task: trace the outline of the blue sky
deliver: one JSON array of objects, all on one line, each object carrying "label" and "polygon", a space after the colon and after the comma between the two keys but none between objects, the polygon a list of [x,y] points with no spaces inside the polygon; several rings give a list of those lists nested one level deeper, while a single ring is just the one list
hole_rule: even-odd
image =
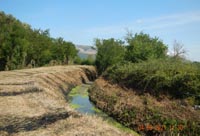
[{"label": "blue sky", "polygon": [[126,30],[129,29],[134,33],[142,31],[149,34],[154,37],[155,36],[159,37],[163,42],[167,44],[170,50],[171,50],[174,40],[176,40],[184,45],[185,48],[188,52],[186,57],[192,60],[200,61],[200,0],[165,0],[167,1],[159,0],[31,0],[0,0],[0,10],[12,15],[23,22],[30,24],[33,28],[50,29],[50,33],[52,37],[63,37],[66,41],[71,41],[76,44],[87,45],[93,45],[94,38],[111,38],[111,37],[123,39],[126,34]]}]

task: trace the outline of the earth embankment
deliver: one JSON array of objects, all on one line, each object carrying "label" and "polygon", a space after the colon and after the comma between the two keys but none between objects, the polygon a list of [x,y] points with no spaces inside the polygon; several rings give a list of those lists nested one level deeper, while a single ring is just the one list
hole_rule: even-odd
[{"label": "earth embankment", "polygon": [[57,135],[68,135],[113,135],[111,134],[120,135],[127,135],[112,126],[111,126],[99,118],[85,115],[82,115],[78,113],[70,107],[67,101],[67,95],[72,88],[83,83],[90,81],[95,79],[97,75],[95,67],[91,66],[55,66],[53,67],[44,67],[40,68],[28,69],[9,71],[0,72],[0,135],[4,135],[25,136],[29,135],[33,136],[38,135],[44,136],[48,135],[52,136]]},{"label": "earth embankment", "polygon": [[114,84],[102,78],[95,80],[95,81],[89,93],[91,101],[99,108],[109,115],[111,116],[124,125],[134,130],[143,135],[151,136],[158,135],[184,135],[186,134],[191,136],[200,134],[200,111],[195,109],[190,105],[189,105],[187,100],[181,99],[175,99],[168,97],[170,96],[163,95],[159,97],[155,97],[147,93],[142,94],[138,93],[141,90],[136,90],[129,88],[129,89],[121,86],[117,84]]}]

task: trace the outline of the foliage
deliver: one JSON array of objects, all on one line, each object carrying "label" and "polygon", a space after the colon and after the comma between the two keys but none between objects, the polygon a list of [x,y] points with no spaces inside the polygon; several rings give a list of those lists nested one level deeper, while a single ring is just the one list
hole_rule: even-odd
[{"label": "foliage", "polygon": [[128,33],[125,40],[129,44],[125,46],[124,42],[120,41],[121,40],[116,40],[112,38],[110,39],[105,39],[101,40],[97,39],[95,42],[97,49],[96,65],[98,70],[100,74],[104,71],[110,66],[122,61],[138,62],[145,61],[151,59],[166,58],[167,56],[167,46],[160,40],[157,37],[153,38],[148,35],[148,34],[141,33],[137,34],[137,32],[133,37],[132,33]]},{"label": "foliage", "polygon": [[185,51],[182,44],[175,42],[174,49],[174,56],[172,57],[167,56],[167,46],[158,38],[152,38],[147,34],[142,33],[136,34],[133,37],[131,33],[127,34],[126,40],[127,46],[122,46],[124,45],[122,41],[118,41],[114,39],[101,40],[97,39],[96,42],[97,51],[96,64],[98,70],[101,75],[102,71],[104,77],[117,83],[127,87],[140,89],[142,93],[147,92],[154,95],[159,95],[160,93],[164,93],[172,95],[174,97],[179,98],[192,97],[196,99],[195,102],[198,103],[200,102],[198,95],[200,95],[200,66],[198,62],[193,63],[182,58],[182,55],[184,55]]},{"label": "foliage", "polygon": [[81,58],[77,56],[74,61],[75,64],[86,65],[95,65],[95,57],[92,55],[87,55],[89,56],[85,59],[81,59]]},{"label": "foliage", "polygon": [[[177,101],[166,99],[162,100],[162,102],[158,102],[156,97],[152,97],[149,95],[138,95],[134,92],[132,93],[126,89],[122,88],[115,84],[109,84],[111,83],[100,78],[96,80],[94,85],[91,88],[89,93],[90,99],[96,106],[121,123],[125,126],[138,131],[142,135],[154,136],[157,135],[189,135],[194,136],[198,135],[200,131],[199,120],[199,113],[192,110],[188,110],[177,104]],[[143,103],[141,102],[146,101]]]},{"label": "foliage", "polygon": [[127,48],[126,57],[125,55],[126,60],[133,62],[138,62],[150,59],[155,59],[162,58],[166,57],[167,50],[167,46],[160,40],[156,36],[155,38],[151,38],[148,34],[145,34],[141,32],[142,33],[137,34],[136,32],[134,38],[130,32],[126,37],[126,41],[128,44]]},{"label": "foliage", "polygon": [[62,38],[55,39],[50,37],[49,30],[32,29],[30,25],[21,22],[10,15],[6,15],[4,12],[0,12],[0,66],[0,70],[9,70],[22,68],[27,67],[43,66],[49,63],[53,60],[58,62],[62,62],[64,64],[68,64],[71,58],[71,60],[73,60],[77,53],[77,51],[73,43],[64,41]]},{"label": "foliage", "polygon": [[124,58],[125,53],[125,49],[122,45],[122,41],[116,40],[112,38],[111,39],[103,40],[96,39],[95,44],[97,48],[98,52],[97,53],[96,60],[96,64],[98,71],[100,74],[108,68],[108,67],[113,65],[123,60]]},{"label": "foliage", "polygon": [[103,75],[104,77],[109,79],[122,85],[124,85],[128,87],[138,88],[144,91],[146,91],[154,95],[159,95],[159,93],[167,93],[177,98],[184,98],[193,95],[197,96],[200,95],[200,72],[198,68],[193,64],[189,62],[178,61],[173,59],[169,59],[161,60],[163,59],[159,60],[152,60],[139,63],[135,63],[127,62],[117,64],[108,69]]},{"label": "foliage", "polygon": [[88,55],[87,59],[83,59],[81,63],[83,65],[95,65],[95,57],[92,55]]},{"label": "foliage", "polygon": [[54,44],[56,45],[52,48],[51,49],[53,53],[53,58],[56,60],[61,60],[64,64],[68,64],[71,58],[72,58],[74,59],[77,55],[77,51],[74,44],[73,43],[64,41],[64,39],[62,38],[57,38],[59,39],[54,39]]},{"label": "foliage", "polygon": [[197,66],[200,71],[200,62],[195,61],[195,62],[192,63]]},{"label": "foliage", "polygon": [[[161,106],[154,106],[148,101],[151,99],[155,99],[155,101],[159,103],[160,99],[165,96],[177,99],[182,99],[192,106],[200,104],[200,62],[191,62],[183,58],[186,51],[185,51],[182,44],[175,42],[173,56],[167,56],[167,46],[162,41],[157,38],[152,38],[147,34],[141,33],[137,34],[133,37],[131,33],[128,33],[126,40],[127,46],[123,46],[124,44],[113,39],[103,40],[97,40],[96,43],[98,53],[97,54],[96,66],[104,78],[108,80],[107,83],[100,81],[98,86],[98,79],[90,92],[90,98],[94,103],[98,107],[122,123],[122,124],[135,130],[139,127],[139,132],[144,131],[145,134],[150,135],[183,135],[187,134],[191,135],[195,135],[199,134],[199,121],[196,122],[196,117],[188,122],[187,118],[181,119],[177,114],[178,112],[184,115],[187,111],[179,105],[177,107],[172,103],[173,112],[167,115],[163,109],[156,108]],[[135,102],[129,91],[122,91],[127,89],[128,88],[134,89],[134,93],[140,97],[153,95],[153,97],[141,99],[143,103],[143,106],[137,101],[140,107],[134,106]],[[117,51],[124,50],[118,57],[117,55]],[[114,45],[119,45],[118,50],[115,50],[116,46]],[[119,86],[115,84],[113,86],[109,83],[117,83]],[[149,126],[153,127],[153,129],[149,130]],[[120,86],[125,89],[119,90]],[[144,128],[139,126],[143,126],[146,125]],[[138,121],[141,125],[137,123]]]}]

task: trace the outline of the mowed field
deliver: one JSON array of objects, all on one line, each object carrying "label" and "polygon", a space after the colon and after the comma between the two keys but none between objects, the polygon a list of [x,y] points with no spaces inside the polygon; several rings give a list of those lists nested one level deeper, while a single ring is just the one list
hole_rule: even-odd
[{"label": "mowed field", "polygon": [[88,81],[95,79],[97,75],[95,67],[89,66],[83,66],[73,65],[71,66],[58,66],[19,70],[0,72],[0,135],[27,136],[29,135],[34,136],[55,136],[60,135],[58,136],[81,135],[130,135],[130,134],[123,132],[112,126],[108,124],[100,118],[95,116],[83,115],[78,113],[71,108],[68,103],[66,97],[70,90],[77,85],[79,85]]}]

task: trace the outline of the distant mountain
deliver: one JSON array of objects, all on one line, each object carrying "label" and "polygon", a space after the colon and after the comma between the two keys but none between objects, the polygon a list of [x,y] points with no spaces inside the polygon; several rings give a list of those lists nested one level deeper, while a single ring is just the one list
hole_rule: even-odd
[{"label": "distant mountain", "polygon": [[96,48],[92,46],[82,45],[76,45],[76,49],[80,52],[78,52],[78,56],[83,59],[87,59],[89,55],[95,58],[96,56],[96,52],[97,54]]}]

